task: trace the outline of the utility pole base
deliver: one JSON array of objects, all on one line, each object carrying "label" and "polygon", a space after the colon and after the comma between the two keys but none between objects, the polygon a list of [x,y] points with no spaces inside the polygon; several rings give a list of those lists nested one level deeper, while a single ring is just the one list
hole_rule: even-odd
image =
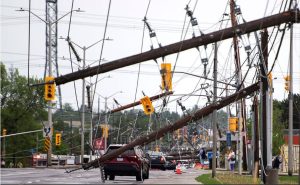
[{"label": "utility pole base", "polygon": [[265,180],[265,184],[270,185],[278,184],[278,169],[273,169],[267,168],[265,169],[266,175]]}]

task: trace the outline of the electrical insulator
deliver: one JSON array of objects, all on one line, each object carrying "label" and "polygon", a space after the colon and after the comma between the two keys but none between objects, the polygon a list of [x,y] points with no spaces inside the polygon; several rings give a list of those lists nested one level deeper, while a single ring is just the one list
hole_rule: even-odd
[{"label": "electrical insulator", "polygon": [[149,115],[153,113],[154,112],[154,108],[150,99],[148,96],[146,96],[140,100],[141,104],[143,105],[144,113],[147,115]]},{"label": "electrical insulator", "polygon": [[[45,87],[45,91],[44,96],[45,100],[49,101],[54,100],[55,100],[55,90],[56,86],[54,82],[54,77],[53,76],[49,76],[45,78],[45,83],[46,81]],[[54,83],[46,83],[48,82],[52,82]]]}]

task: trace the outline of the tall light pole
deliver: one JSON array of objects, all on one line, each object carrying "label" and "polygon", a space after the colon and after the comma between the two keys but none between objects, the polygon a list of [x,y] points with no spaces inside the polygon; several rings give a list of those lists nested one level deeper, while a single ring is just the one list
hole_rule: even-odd
[{"label": "tall light pole", "polygon": [[[84,136],[85,110],[85,86],[86,88],[85,82],[85,78],[83,78],[82,81],[82,99],[81,118],[81,163],[83,163],[84,149]],[[103,39],[99,40],[92,44],[87,47],[85,46],[80,46],[74,42],[69,39],[71,38],[67,38],[65,39],[68,43],[71,49],[75,55],[77,59],[78,62],[82,61],[78,54],[73,45],[73,44],[77,46],[79,48],[83,50],[82,69],[85,69],[86,51],[100,42],[106,40],[113,40],[108,37],[108,38]],[[62,39],[64,38],[59,38]]]},{"label": "tall light pole", "polygon": [[[91,116],[90,129],[89,142],[92,148],[93,145],[93,105],[92,107],[93,103],[91,103]],[[90,92],[93,92],[93,87],[97,82],[101,81],[106,78],[111,78],[111,76],[109,75],[107,76],[105,76],[97,81],[93,83],[89,83],[91,84],[87,85],[87,88],[90,88]],[[90,162],[92,159],[92,149],[91,147],[90,150]]]},{"label": "tall light pole", "polygon": [[[105,128],[108,129],[108,121],[107,112],[108,114],[107,107],[107,100],[115,95],[119,93],[123,93],[123,91],[118,91],[109,96],[104,97],[100,95],[99,96],[105,99]],[[107,145],[107,137],[105,137],[105,143],[104,148],[106,151]]]},{"label": "tall light pole", "polygon": [[[80,9],[76,10],[72,10],[69,12],[68,12],[58,19],[55,18],[53,21],[50,17],[50,13],[47,13],[46,21],[34,13],[30,10],[22,9],[22,8],[19,10],[16,11],[26,11],[33,15],[45,23],[48,27],[47,26],[48,41],[46,41],[46,43],[48,42],[48,56],[45,57],[49,60],[45,60],[48,64],[48,69],[49,73],[48,73],[50,77],[53,76],[52,63],[52,48],[58,46],[52,44],[52,34],[51,30],[52,25],[56,24],[63,18],[69,14],[74,11],[79,12],[80,12]],[[49,135],[51,144],[50,145],[47,155],[47,165],[50,166],[52,165],[51,157],[52,153],[52,137],[51,137],[53,133],[52,112],[52,101],[48,101],[48,126],[50,129],[50,133]]]}]

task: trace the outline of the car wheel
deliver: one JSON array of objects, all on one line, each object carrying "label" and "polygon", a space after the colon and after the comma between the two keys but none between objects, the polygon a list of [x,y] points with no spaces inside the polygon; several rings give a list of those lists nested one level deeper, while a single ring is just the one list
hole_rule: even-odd
[{"label": "car wheel", "polygon": [[140,170],[136,176],[136,181],[143,181],[143,169],[142,166]]},{"label": "car wheel", "polygon": [[143,179],[148,179],[149,177],[149,165],[146,171],[144,175],[143,173]]},{"label": "car wheel", "polygon": [[110,175],[109,178],[109,180],[114,180],[115,179],[115,175]]}]

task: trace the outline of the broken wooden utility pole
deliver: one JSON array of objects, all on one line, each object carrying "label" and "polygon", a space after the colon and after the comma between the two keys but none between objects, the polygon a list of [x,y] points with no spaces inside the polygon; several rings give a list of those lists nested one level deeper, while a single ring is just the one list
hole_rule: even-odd
[{"label": "broken wooden utility pole", "polygon": [[160,57],[165,56],[201,46],[228,39],[233,37],[236,35],[241,35],[265,28],[275,26],[284,23],[292,22],[296,22],[296,14],[299,18],[299,11],[294,11],[292,10],[270,16],[245,23],[236,26],[213,32],[186,40],[182,41],[159,48],[155,49],[142,53],[119,59],[103,64],[85,69],[75,72],[60,76],[55,78],[56,86],[87,77],[92,76],[128,66],[155,59]]},{"label": "broken wooden utility pole", "polygon": [[168,125],[159,129],[159,130],[153,132],[147,135],[139,137],[132,142],[122,147],[107,154],[96,160],[90,162],[86,164],[83,164],[82,168],[86,170],[92,168],[99,167],[99,165],[103,162],[114,158],[121,154],[127,150],[133,148],[134,146],[141,145],[145,145],[159,139],[169,132],[173,132],[176,130],[185,126],[190,122],[198,120],[210,114],[215,110],[221,109],[229,104],[247,96],[251,94],[259,89],[258,83],[256,83],[227,97],[219,101],[215,104],[212,104],[201,109],[195,112],[194,114],[188,115],[177,121],[173,124]]},{"label": "broken wooden utility pole", "polygon": [[[138,101],[136,102],[122,106],[117,108],[110,111],[109,110],[109,114],[117,112],[133,107],[142,104],[140,103],[142,102]],[[162,93],[158,95],[150,97],[151,102],[152,101],[160,98],[166,96],[173,94],[173,91],[167,91],[169,92]]]}]

